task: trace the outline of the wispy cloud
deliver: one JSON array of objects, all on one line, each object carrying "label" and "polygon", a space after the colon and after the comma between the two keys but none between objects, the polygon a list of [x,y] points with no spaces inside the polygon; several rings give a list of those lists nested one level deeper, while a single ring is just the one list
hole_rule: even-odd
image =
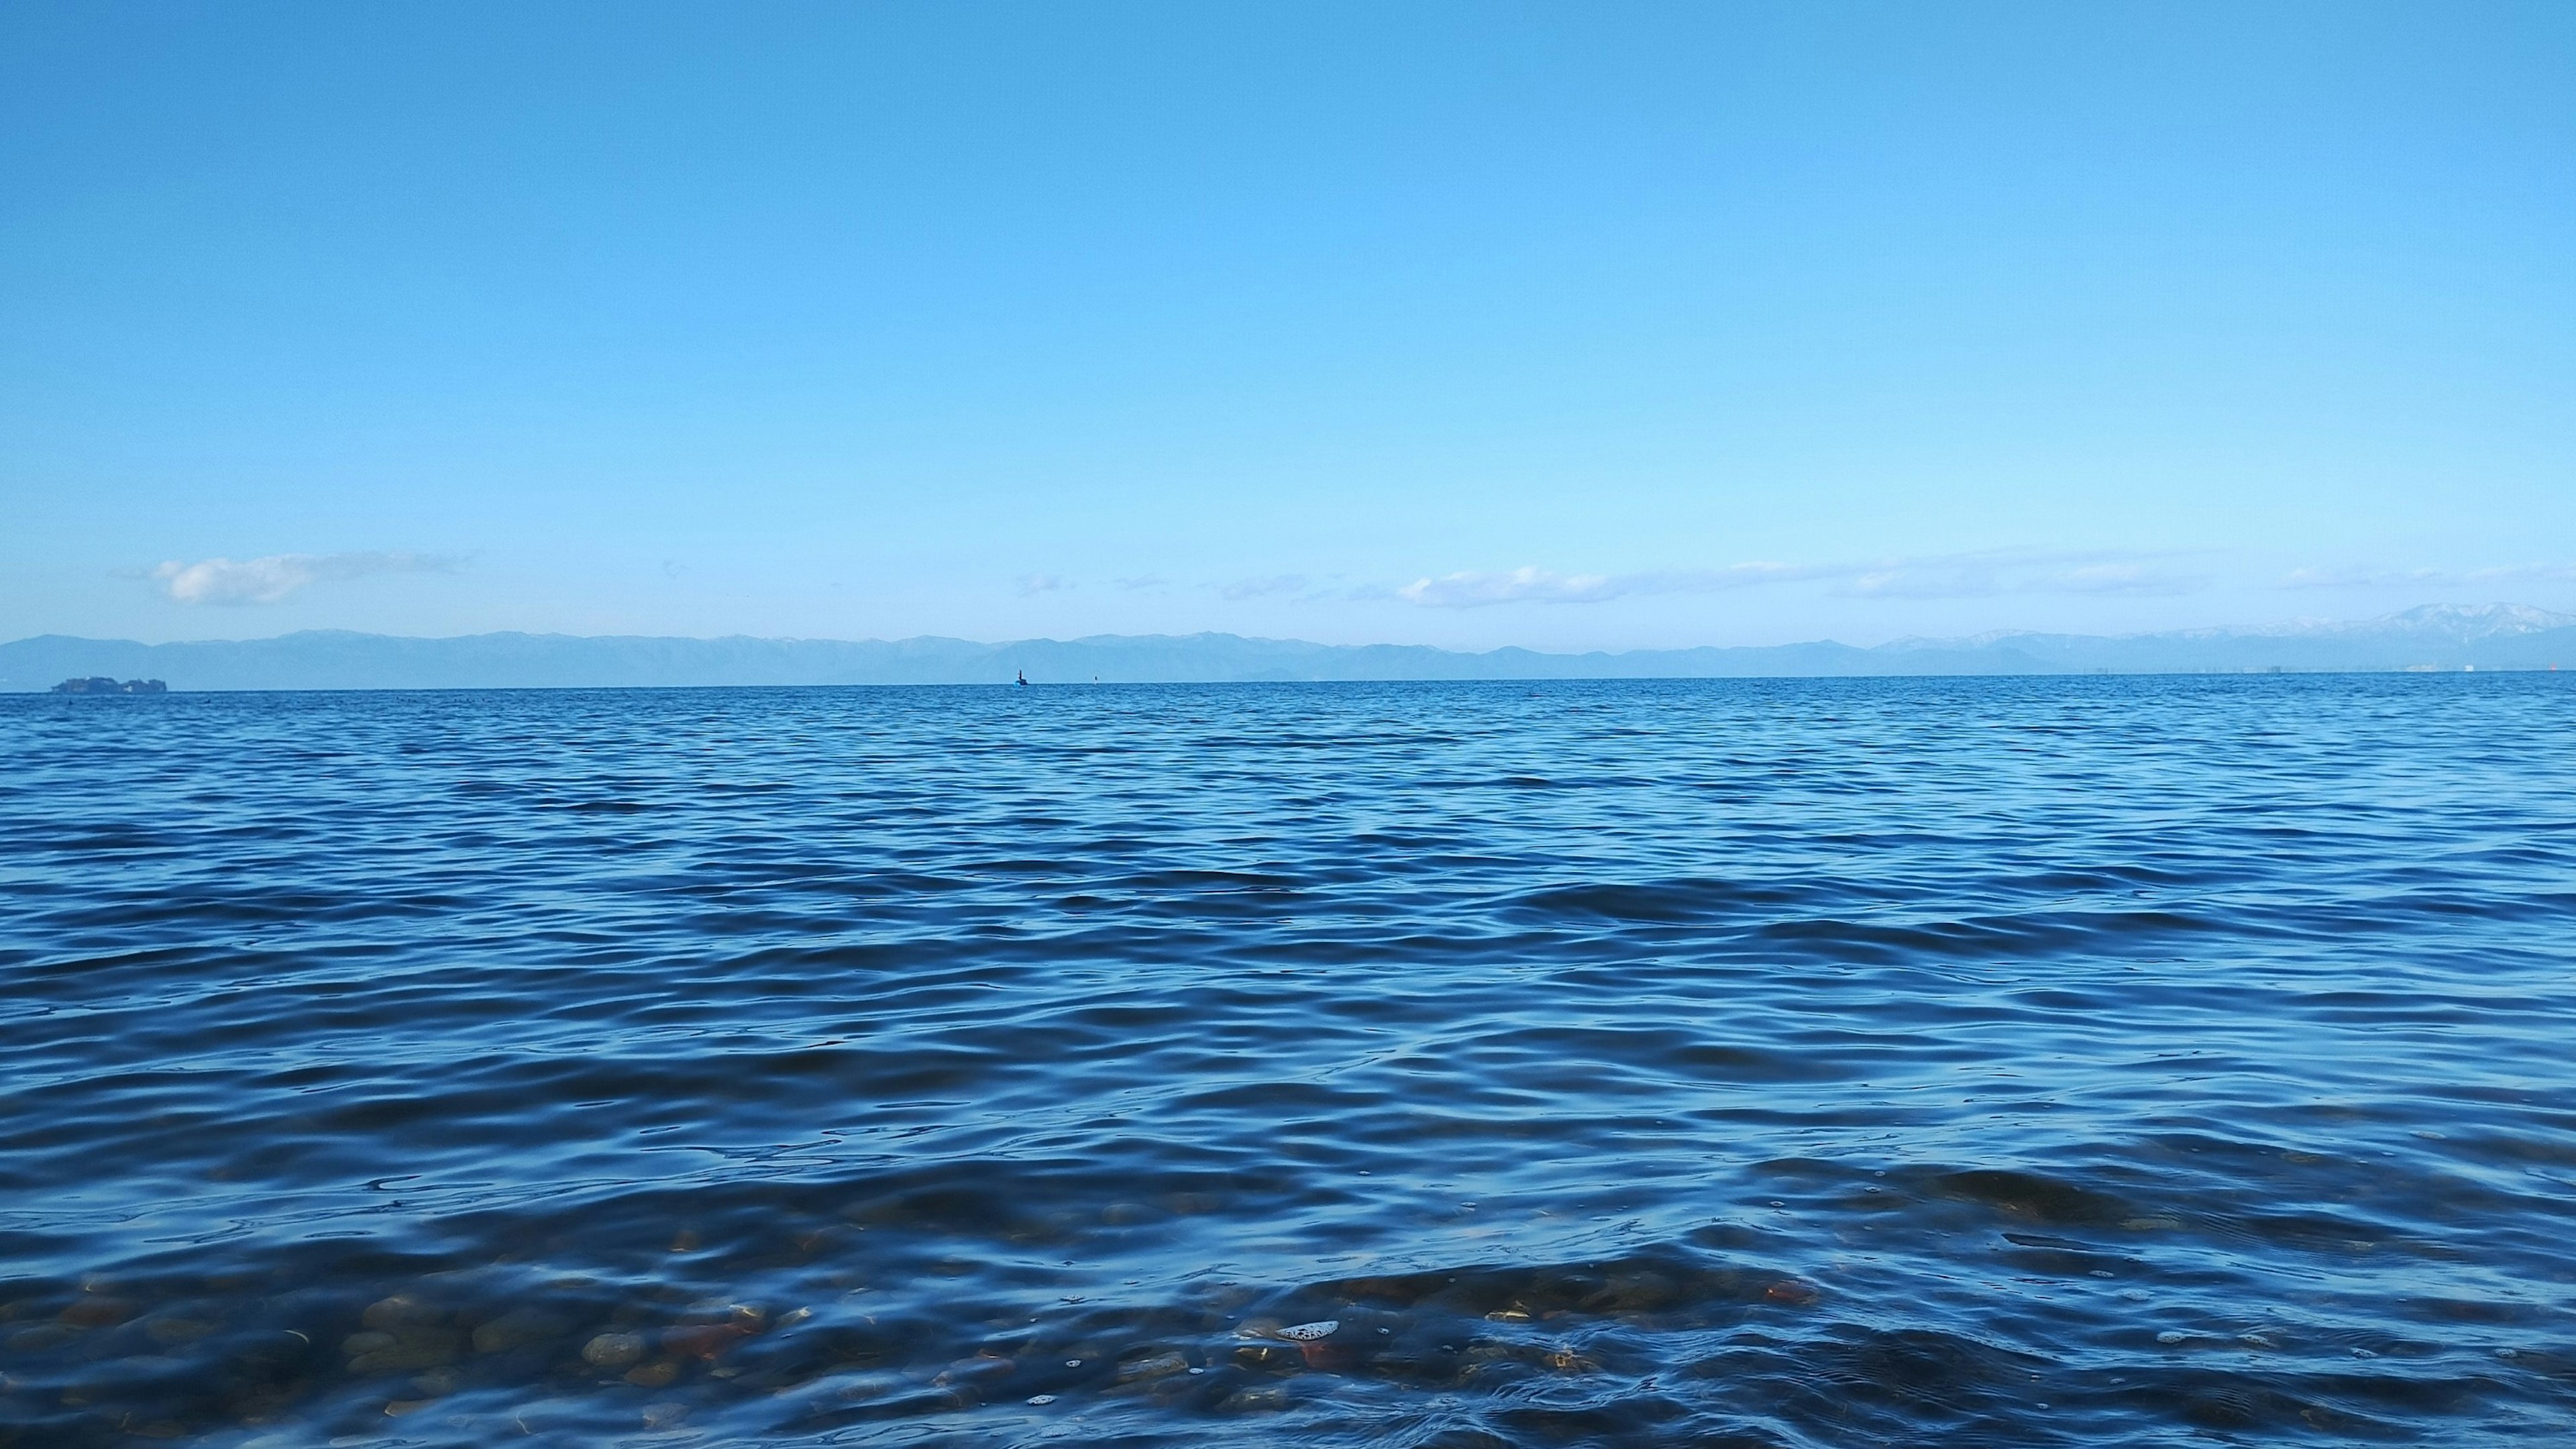
[{"label": "wispy cloud", "polygon": [[1169,580],[1159,575],[1149,575],[1134,577],[1120,577],[1113,581],[1119,589],[1132,591],[1163,587],[1168,586]]},{"label": "wispy cloud", "polygon": [[313,584],[388,574],[453,571],[459,561],[452,557],[399,552],[353,552],[326,555],[284,554],[239,561],[218,557],[191,563],[167,560],[152,572],[172,601],[193,605],[239,605],[279,603]]},{"label": "wispy cloud", "polygon": [[1819,569],[1775,563],[1744,563],[1716,569],[1641,572],[1629,574],[1567,574],[1529,566],[1505,572],[1462,572],[1422,578],[1394,590],[1398,598],[1426,607],[1463,608],[1520,602],[1597,603],[1631,595],[1712,592],[1798,578],[1819,576]]},{"label": "wispy cloud", "polygon": [[1075,581],[1059,576],[1042,573],[1033,573],[1020,577],[1016,582],[1017,592],[1024,597],[1050,592],[1070,590],[1076,587]]},{"label": "wispy cloud", "polygon": [[2108,552],[2063,553],[1999,550],[1975,553],[1892,560],[1842,571],[1833,592],[1847,597],[1919,600],[1991,597],[2010,594],[2044,594],[2170,596],[2197,591],[2211,582],[2206,574],[2175,566],[2169,557]]},{"label": "wispy cloud", "polygon": [[2282,578],[2279,587],[2294,589],[2426,587],[2526,581],[2562,582],[2576,580],[2576,564],[2526,564],[2459,571],[2426,568],[2398,569],[2359,565],[2295,569]]},{"label": "wispy cloud", "polygon": [[1461,572],[1419,579],[1395,591],[1404,600],[1424,607],[1462,608],[1531,601],[1559,603],[1599,602],[1621,593],[1618,580],[1608,575],[1559,573],[1530,566],[1507,572]]},{"label": "wispy cloud", "polygon": [[1302,592],[1307,588],[1308,578],[1299,574],[1287,574],[1261,578],[1242,580],[1220,587],[1220,597],[1230,601],[1235,601]]},{"label": "wispy cloud", "polygon": [[1524,602],[1588,604],[1641,595],[1708,593],[1797,581],[1829,581],[1837,594],[1861,598],[1932,599],[2027,593],[2106,594],[2179,594],[2205,587],[2209,579],[2156,556],[2116,553],[2049,553],[2003,550],[1858,563],[1804,564],[1749,562],[1711,568],[1612,574],[1573,574],[1528,567],[1505,572],[1465,572],[1419,579],[1393,591],[1396,597],[1424,607],[1465,608]]}]

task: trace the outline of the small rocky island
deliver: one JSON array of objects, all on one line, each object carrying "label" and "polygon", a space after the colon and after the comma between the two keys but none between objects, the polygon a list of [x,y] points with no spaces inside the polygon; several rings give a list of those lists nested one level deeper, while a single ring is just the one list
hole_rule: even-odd
[{"label": "small rocky island", "polygon": [[51,692],[63,694],[155,694],[167,692],[167,685],[161,680],[134,679],[120,682],[111,677],[96,677],[68,679],[52,687]]}]

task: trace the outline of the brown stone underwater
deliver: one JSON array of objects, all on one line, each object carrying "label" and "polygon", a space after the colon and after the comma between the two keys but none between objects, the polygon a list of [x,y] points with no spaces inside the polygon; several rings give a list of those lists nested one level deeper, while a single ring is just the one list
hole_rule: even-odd
[{"label": "brown stone underwater", "polygon": [[2576,1425],[2576,691],[2553,676],[2339,676],[0,697],[0,1445],[21,1449],[566,1444],[2058,1445],[2563,1443]]}]

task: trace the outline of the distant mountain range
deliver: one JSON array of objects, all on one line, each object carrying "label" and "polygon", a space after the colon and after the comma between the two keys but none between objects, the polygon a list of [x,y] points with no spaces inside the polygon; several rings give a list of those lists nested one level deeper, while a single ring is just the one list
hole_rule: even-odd
[{"label": "distant mountain range", "polygon": [[1234,682],[1312,680],[1496,679],[2548,669],[2576,662],[2576,616],[2502,605],[2428,606],[2373,620],[2105,637],[2014,632],[1955,639],[1904,639],[1866,649],[1827,642],[1775,646],[1554,654],[1511,648],[1473,654],[1421,646],[1340,646],[1209,633],[1181,636],[1110,636],[991,644],[933,637],[880,641],[493,634],[427,639],[313,630],[266,639],[159,644],[42,636],[0,645],[0,691],[42,690],[73,676],[163,679],[175,690],[360,689],[1005,683],[1023,670],[1033,682]]}]

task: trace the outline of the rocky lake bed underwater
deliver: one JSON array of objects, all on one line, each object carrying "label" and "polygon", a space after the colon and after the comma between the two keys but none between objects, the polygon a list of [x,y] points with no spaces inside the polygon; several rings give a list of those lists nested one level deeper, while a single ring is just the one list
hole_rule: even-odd
[{"label": "rocky lake bed underwater", "polygon": [[2550,674],[0,696],[0,1446],[955,1443],[1883,1446],[2576,1442],[2576,692]]}]

